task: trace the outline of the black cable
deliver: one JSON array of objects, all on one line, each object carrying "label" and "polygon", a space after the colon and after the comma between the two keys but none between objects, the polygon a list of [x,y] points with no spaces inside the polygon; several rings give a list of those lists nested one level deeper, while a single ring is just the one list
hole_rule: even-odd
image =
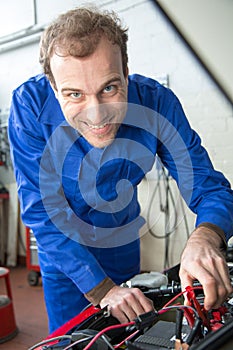
[{"label": "black cable", "polygon": [[188,222],[185,212],[183,201],[182,198],[180,202],[181,204],[181,208],[183,215],[184,219],[184,223],[186,232],[187,240],[189,237],[190,233],[189,229]]},{"label": "black cable", "polygon": [[44,340],[34,345],[27,350],[33,350],[39,347],[40,346],[41,346],[51,343],[53,341],[66,339],[70,339],[71,341],[71,336],[69,335],[60,335],[62,336],[58,336]]},{"label": "black cable", "polygon": [[165,187],[165,228],[165,243],[164,268],[168,267],[169,265],[169,249],[170,241],[169,237],[172,232],[172,230],[169,230],[170,209],[169,204],[169,181],[168,176],[166,176],[164,169],[162,169],[163,171]]},{"label": "black cable", "polygon": [[[159,194],[160,210],[163,211],[161,195],[160,180],[160,175],[158,171],[158,178],[157,183],[152,193],[151,198],[149,202],[147,214],[146,220],[148,225],[150,220],[150,215],[152,206],[155,196],[155,195],[158,189]],[[154,238],[163,239],[166,237],[164,236],[162,236],[156,235],[150,227],[149,225],[148,227],[148,231]]]},{"label": "black cable", "polygon": [[[165,239],[164,268],[170,265],[169,262],[169,248],[170,244],[169,237],[172,233],[174,233],[177,227],[178,218],[178,214],[177,209],[175,204],[174,195],[172,190],[169,184],[170,178],[168,174],[166,174],[166,170],[163,165],[158,171],[158,177],[157,182],[153,191],[149,202],[147,215],[146,219],[148,227],[148,231],[154,238],[161,239]],[[158,191],[158,195],[160,206],[160,211],[165,214],[165,231],[164,235],[157,235],[149,225],[151,213],[153,207],[153,203],[155,196]],[[184,224],[187,238],[188,240],[190,232],[183,202],[181,197],[180,202],[181,210],[184,220]],[[169,204],[170,202],[174,211],[174,222],[169,229],[170,214],[171,210]],[[164,184],[165,198],[165,204],[163,204],[161,185],[161,181],[162,179]]]},{"label": "black cable", "polygon": [[[153,206],[152,206],[155,196],[155,195],[158,190],[158,194],[160,206],[160,211],[164,213],[165,217],[165,224],[164,222],[165,230],[165,234],[161,236],[157,235],[148,224],[148,232],[155,238],[161,239],[165,239],[164,265],[165,269],[169,264],[169,254],[170,242],[169,238],[171,234],[175,232],[177,225],[177,217],[178,217],[173,194],[169,184],[170,180],[169,176],[166,172],[164,167],[162,165],[161,169],[158,169],[158,178],[157,183],[153,191],[149,204],[147,215],[147,224],[150,220],[150,214]],[[174,223],[169,228],[170,216],[170,204],[169,206],[170,200],[174,211]],[[164,186],[165,198],[165,202],[163,205],[161,186],[161,179],[163,180]]]},{"label": "black cable", "polygon": [[160,210],[166,214],[168,210],[169,196],[170,194],[170,198],[175,212],[175,221],[171,230],[166,230],[166,225],[165,228],[165,234],[160,236],[161,235],[157,235],[148,225],[148,232],[154,237],[159,239],[163,239],[172,234],[174,231],[176,227],[177,223],[177,212],[175,207],[175,203],[173,195],[169,185],[169,175],[165,175],[165,170],[166,169],[162,168],[162,177],[166,180],[166,184],[165,191],[167,193],[166,198],[166,202],[165,207],[162,203],[161,186],[160,184],[161,176],[158,170],[158,178],[157,183],[152,193],[152,195],[148,206],[148,210],[146,220],[147,218],[147,223],[149,223],[152,206],[157,190],[158,190],[159,194]]}]

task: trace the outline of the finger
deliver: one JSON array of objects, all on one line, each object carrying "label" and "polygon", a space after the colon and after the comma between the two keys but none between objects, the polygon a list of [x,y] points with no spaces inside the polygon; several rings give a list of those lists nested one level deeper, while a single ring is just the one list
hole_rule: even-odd
[{"label": "finger", "polygon": [[117,318],[120,323],[125,323],[129,322],[129,320],[127,316],[124,311],[123,311],[118,307],[110,307],[109,310],[110,314],[114,317]]},{"label": "finger", "polygon": [[232,288],[230,280],[228,267],[226,263],[225,259],[220,256],[213,258],[209,265],[209,269],[206,272],[206,277],[201,280],[200,278],[200,282],[203,286],[205,297],[205,308],[208,310],[212,308],[217,308],[225,301],[227,297],[231,292]]},{"label": "finger", "polygon": [[[185,273],[181,271],[180,272],[181,287],[182,291],[185,291],[186,287],[191,286],[192,288],[193,284],[193,278],[186,273]],[[183,294],[184,300],[184,305],[190,305],[190,304],[187,298],[187,294],[185,293]]]},{"label": "finger", "polygon": [[203,283],[200,279],[200,282],[202,285],[205,298],[204,299],[204,306],[207,311],[211,309],[215,306],[221,306],[219,305],[218,304],[218,300],[219,300],[217,287],[216,284],[216,280],[211,275],[208,275]]},{"label": "finger", "polygon": [[[216,300],[216,301],[212,303],[212,308],[216,308],[220,306],[226,299],[232,291],[232,289],[228,267],[224,259],[218,259],[218,257],[215,261],[216,266],[213,273],[213,277],[215,280]],[[205,302],[209,302],[208,298]]]},{"label": "finger", "polygon": [[[194,279],[199,279],[198,280],[202,286],[205,297],[204,302],[204,306],[206,310],[210,310],[212,308],[220,306],[226,296],[226,291],[221,275],[225,275],[226,272],[223,266],[223,261],[222,257],[213,257],[208,257],[208,260],[204,266],[199,264],[195,266],[195,262],[192,267],[192,271],[196,271],[195,278],[192,276],[184,269],[180,270],[180,275],[182,282],[182,287],[184,288],[188,285],[192,285]],[[221,270],[220,268],[221,273],[219,273],[219,269],[221,266]]]},{"label": "finger", "polygon": [[127,319],[127,321],[131,321],[135,319],[138,316],[146,312],[151,311],[154,309],[153,304],[153,302],[147,298],[145,296],[140,290],[134,289],[136,290],[132,290],[132,294],[127,295],[127,299],[123,301],[122,302],[119,306],[115,308],[113,312],[120,321],[121,322],[125,322],[125,316]]},{"label": "finger", "polygon": [[128,296],[124,295],[125,296],[114,301],[112,298],[110,305],[111,314],[115,317],[122,323],[128,322],[132,320],[137,317],[137,311],[136,313],[135,309],[139,309],[139,307],[136,308],[136,303],[138,302],[134,295],[133,294],[131,290],[130,293],[127,290],[127,295]]},{"label": "finger", "polygon": [[232,294],[232,287],[230,277],[229,268],[225,260],[226,259],[222,260],[222,264],[219,264],[219,273],[222,281],[222,285],[225,287],[226,293],[228,296],[231,292]]},{"label": "finger", "polygon": [[135,289],[134,294],[135,297],[137,302],[135,302],[134,307],[135,313],[136,311],[137,316],[143,313],[145,313],[154,310],[154,306],[152,300],[151,300],[146,297],[145,296],[140,289]]},{"label": "finger", "polygon": [[121,306],[128,319],[131,321],[135,319],[138,316],[146,312],[153,310],[153,302],[148,299],[147,299],[141,291],[135,291],[135,294],[132,294],[128,295],[127,300],[127,304],[122,304]]}]

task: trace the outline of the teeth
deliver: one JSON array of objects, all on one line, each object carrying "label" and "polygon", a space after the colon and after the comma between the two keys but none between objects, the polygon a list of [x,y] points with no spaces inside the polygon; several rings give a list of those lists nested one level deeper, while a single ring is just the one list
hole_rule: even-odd
[{"label": "teeth", "polygon": [[107,124],[107,123],[102,124],[104,125],[98,125],[100,126],[94,125],[90,125],[88,126],[92,129],[100,129],[104,128]]}]

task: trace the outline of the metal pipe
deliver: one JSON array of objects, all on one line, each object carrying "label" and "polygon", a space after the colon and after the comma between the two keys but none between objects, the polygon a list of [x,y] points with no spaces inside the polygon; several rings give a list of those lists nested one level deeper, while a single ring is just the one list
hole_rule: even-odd
[{"label": "metal pipe", "polygon": [[37,25],[38,23],[37,8],[37,0],[33,0],[33,6],[34,20],[34,25]]},{"label": "metal pipe", "polygon": [[43,31],[45,27],[45,25],[41,25],[39,26],[35,26],[26,28],[20,31],[13,33],[9,35],[4,36],[1,38],[0,39],[0,46],[6,43],[8,43],[25,37],[30,36],[39,32],[39,33]]},{"label": "metal pipe", "polygon": [[42,31],[32,34],[27,36],[21,37],[18,39],[12,40],[8,42],[6,42],[2,44],[0,42],[0,54],[14,49],[20,48],[27,45],[32,44],[39,41],[41,36]]}]

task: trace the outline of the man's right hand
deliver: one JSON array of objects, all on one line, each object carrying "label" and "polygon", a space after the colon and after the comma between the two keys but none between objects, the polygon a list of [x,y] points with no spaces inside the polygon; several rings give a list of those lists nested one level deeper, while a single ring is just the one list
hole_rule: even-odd
[{"label": "man's right hand", "polygon": [[116,318],[122,323],[126,323],[134,319],[141,314],[154,310],[153,302],[145,296],[141,290],[137,288],[128,288],[117,286],[115,286],[109,290],[100,303],[101,309],[108,305],[108,308],[112,316]]}]

